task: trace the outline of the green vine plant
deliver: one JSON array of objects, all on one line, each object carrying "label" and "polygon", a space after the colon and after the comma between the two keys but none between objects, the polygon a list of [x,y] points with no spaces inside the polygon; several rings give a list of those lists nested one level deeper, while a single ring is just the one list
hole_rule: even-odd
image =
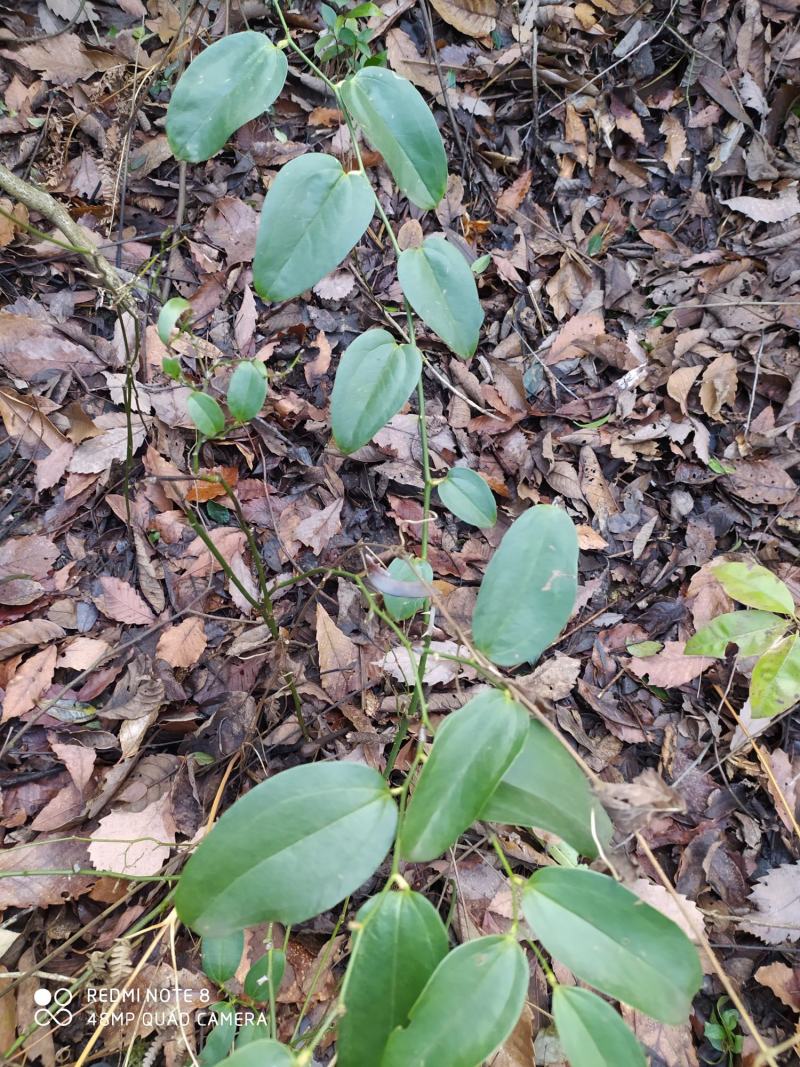
[{"label": "green vine plant", "polygon": [[[412,657],[412,696],[404,720],[420,718],[417,751],[404,777],[391,772],[402,735],[399,731],[385,776],[367,765],[338,760],[298,766],[271,776],[235,802],[197,847],[180,876],[174,903],[180,920],[201,936],[203,968],[222,988],[217,1024],[199,1058],[204,1067],[305,1067],[331,1027],[335,1027],[337,1067],[478,1067],[508,1038],[523,1011],[531,971],[521,942],[529,943],[551,984],[554,1025],[571,1067],[645,1067],[644,1051],[607,998],[623,1002],[670,1026],[685,1023],[702,978],[697,952],[681,928],[597,867],[603,867],[613,828],[567,744],[513,697],[496,668],[534,663],[562,631],[572,611],[577,587],[578,544],[574,524],[558,505],[534,505],[512,523],[486,568],[475,605],[466,660],[491,682],[432,731],[423,684],[430,643],[431,568],[427,552],[432,493],[462,521],[487,528],[496,522],[496,504],[487,483],[474,471],[456,466],[440,480],[432,477],[426,434],[423,358],[416,342],[415,314],[454,353],[467,361],[477,349],[483,316],[473,271],[458,248],[435,232],[402,249],[362,164],[360,136],[380,153],[400,192],[421,211],[433,211],[446,192],[448,162],[436,120],[412,84],[384,67],[354,62],[345,80],[335,83],[295,44],[277,2],[276,13],[287,37],[276,45],[264,34],[247,30],[222,39],[201,52],[178,81],[167,114],[167,135],[176,158],[194,162],[211,158],[240,126],[267,111],[284,87],[289,47],[325,82],[350,129],[356,168],[347,172],[334,156],[314,151],[287,162],[266,191],[252,272],[255,288],[264,301],[285,301],[302,295],[348,256],[378,213],[395,253],[405,304],[405,328],[369,329],[350,344],[338,363],[331,400],[332,437],[344,455],[363,447],[416,393],[424,482],[420,558],[395,560],[373,583],[384,604],[358,576],[348,575]],[[546,830],[562,839],[551,863],[525,879],[513,872],[498,842],[492,839],[512,888],[513,916],[507,934],[480,937],[454,947],[437,909],[404,879],[400,865],[431,862],[446,854],[476,822]],[[350,955],[337,999],[321,1025],[280,1044],[274,1003],[286,959],[272,943],[245,976],[243,996],[225,988],[240,966],[246,928],[265,923],[289,928],[340,905],[343,923],[351,896],[379,873],[384,880],[351,921]],[[230,378],[225,413],[216,398],[195,388],[188,411],[203,439],[256,415],[266,396],[266,380],[256,363],[242,362]],[[239,1031],[223,1009],[243,1003],[264,1010]],[[170,300],[159,324],[167,340],[187,307]],[[420,614],[426,635],[419,650],[399,624]],[[549,960],[558,960],[588,987],[557,983]],[[362,4],[337,24],[339,42],[368,6]],[[179,361],[169,357],[166,373],[183,381]]]},{"label": "green vine plant", "polygon": [[737,646],[739,659],[757,658],[752,670],[749,697],[750,709],[754,718],[774,717],[790,709],[800,701],[800,641],[799,624],[793,596],[786,584],[764,566],[742,562],[722,560],[712,565],[712,573],[731,599],[746,606],[745,610],[724,613],[716,617],[695,633],[685,645],[685,654],[723,659],[730,644]]}]

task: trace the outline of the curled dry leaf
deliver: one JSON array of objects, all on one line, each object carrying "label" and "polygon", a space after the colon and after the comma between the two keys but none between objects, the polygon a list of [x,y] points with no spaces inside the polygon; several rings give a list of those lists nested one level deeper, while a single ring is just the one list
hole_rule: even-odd
[{"label": "curled dry leaf", "polygon": [[497,25],[498,5],[497,0],[431,0],[432,5],[443,20],[465,35],[473,37],[483,37],[491,34]]},{"label": "curled dry leaf", "polygon": [[703,373],[700,391],[700,398],[703,409],[706,414],[718,421],[722,421],[721,407],[734,404],[738,382],[737,365],[735,358],[729,353],[724,353],[712,361]]},{"label": "curled dry leaf", "polygon": [[156,656],[164,660],[175,668],[190,668],[199,660],[208,643],[202,618],[190,617],[178,624],[165,629],[160,636],[156,650]]},{"label": "curled dry leaf", "polygon": [[360,687],[360,679],[358,647],[338,628],[331,617],[321,605],[317,604],[316,627],[316,635],[319,657],[320,680],[323,688],[333,700],[340,700]]},{"label": "curled dry leaf", "polygon": [[781,961],[776,961],[768,965],[760,967],[755,974],[756,981],[771,990],[777,998],[796,1012],[800,1013],[800,968],[791,968]]},{"label": "curled dry leaf", "polygon": [[753,221],[765,223],[778,223],[787,221],[800,213],[800,203],[796,187],[784,191],[780,196],[773,198],[742,196],[720,200],[722,204],[744,215]]},{"label": "curled dry leaf", "polygon": [[32,647],[61,639],[65,636],[65,630],[59,625],[46,619],[37,619],[18,622],[0,629],[0,661],[23,652]]},{"label": "curled dry leaf", "polygon": [[99,579],[101,594],[93,598],[96,607],[107,617],[113,620],[134,625],[148,625],[155,620],[154,614],[140,595],[126,581],[105,575]]}]

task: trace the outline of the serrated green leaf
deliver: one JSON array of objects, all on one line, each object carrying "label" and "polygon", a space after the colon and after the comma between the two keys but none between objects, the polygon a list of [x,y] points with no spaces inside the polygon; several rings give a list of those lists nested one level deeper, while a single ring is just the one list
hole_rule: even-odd
[{"label": "serrated green leaf", "polygon": [[429,756],[418,779],[400,831],[399,848],[402,856],[412,862],[423,862],[440,856],[476,819],[524,744],[529,720],[527,711],[501,692],[490,690],[479,695],[448,716],[438,730]]},{"label": "serrated green leaf", "polygon": [[703,978],[697,952],[680,927],[611,878],[584,868],[569,869],[552,867],[540,869],[529,880],[523,894],[523,911],[534,933],[550,953],[568,967],[578,977],[605,993],[669,1025],[684,1023]]},{"label": "serrated green leaf", "polygon": [[394,839],[398,810],[380,773],[365,765],[331,762],[296,767],[269,778],[237,801],[224,815],[192,855],[181,876],[174,903],[182,921],[203,935],[221,935],[259,923],[273,921],[294,925],[333,907],[362,884],[380,865]]},{"label": "serrated green leaf", "polygon": [[586,777],[564,747],[543,724],[531,720],[522,750],[505,773],[499,785],[480,812],[481,820],[517,826],[532,827],[553,832],[588,858],[595,858],[597,854],[597,838],[604,845],[610,841],[613,829],[605,811],[593,795]]},{"label": "serrated green leaf", "polygon": [[268,109],[283,88],[288,69],[287,57],[261,33],[246,31],[227,36],[210,45],[190,64],[175,87],[167,110],[166,130],[170,148],[178,159],[197,162],[211,158],[236,130]]},{"label": "serrated green leaf", "polygon": [[391,1035],[379,1067],[477,1067],[508,1037],[518,1020],[527,994],[529,971],[522,948],[511,937],[487,936],[463,944],[447,955],[437,968],[411,1010],[409,1025]]},{"label": "serrated green leaf", "polygon": [[581,988],[558,985],[553,992],[553,1015],[560,1042],[568,1058],[571,1067],[647,1067],[647,1061],[640,1045],[620,1016],[608,1003],[592,992]]},{"label": "serrated green leaf", "polygon": [[402,192],[416,205],[426,210],[435,208],[444,195],[447,182],[447,160],[440,132],[431,112],[421,95],[408,81],[386,68],[371,66],[363,68],[339,86],[344,104],[362,128],[370,144],[380,153]]},{"label": "serrated green leaf", "polygon": [[159,338],[165,345],[169,345],[173,331],[178,321],[186,312],[191,310],[191,304],[183,298],[175,297],[167,301],[162,307],[158,317],[157,330]]},{"label": "serrated green leaf", "polygon": [[310,153],[293,159],[283,167],[269,189],[262,210],[253,265],[254,286],[262,298],[273,301],[289,300],[310,288],[342,262],[364,233],[374,212],[374,195],[368,179],[359,172],[345,173],[338,161],[328,154]]},{"label": "serrated green leaf", "polygon": [[767,649],[787,627],[789,621],[767,611],[747,610],[721,614],[696,632],[687,642],[684,650],[686,655],[695,655],[722,658],[729,644],[736,644],[742,656],[759,655]]},{"label": "serrated green leaf", "polygon": [[577,589],[577,567],[578,547],[576,529],[564,510],[550,505],[535,505],[515,521],[505,535],[487,567],[480,589],[473,617],[473,635],[476,646],[496,664],[510,666],[525,662],[534,663],[564,627],[571,613]]},{"label": "serrated green leaf", "polygon": [[398,259],[398,274],[402,290],[416,313],[456,354],[466,359],[470,358],[477,348],[483,316],[474,277],[466,260],[459,250],[439,234],[425,239],[421,247],[404,249]]},{"label": "serrated green leaf", "polygon": [[436,488],[444,505],[457,517],[468,524],[481,528],[488,528],[495,524],[497,517],[496,504],[491,490],[485,480],[473,470],[463,467],[454,467],[449,470],[444,480]]},{"label": "serrated green leaf", "polygon": [[219,1061],[219,1067],[294,1067],[296,1061],[290,1049],[276,1041],[269,1039],[262,1039],[247,1044],[243,1047],[239,1048],[223,1061]]},{"label": "serrated green leaf", "polygon": [[226,400],[230,413],[237,422],[245,423],[257,416],[263,407],[267,391],[267,382],[265,370],[260,362],[252,361],[242,361],[236,367],[229,382]]},{"label": "serrated green leaf", "polygon": [[203,436],[211,438],[221,434],[225,428],[225,416],[220,406],[214,398],[206,394],[195,391],[191,393],[187,400],[187,409],[189,416],[196,427]]},{"label": "serrated green leaf", "polygon": [[795,610],[793,598],[785,584],[766,568],[759,565],[740,562],[723,562],[712,567],[712,573],[731,598],[750,607],[784,615],[793,615]]},{"label": "serrated green leaf", "polygon": [[244,990],[246,995],[257,1002],[264,1002],[270,1000],[277,992],[281,984],[285,970],[286,962],[286,956],[284,951],[280,949],[272,949],[255,961],[248,971],[244,983]]},{"label": "serrated green leaf", "polygon": [[244,947],[244,931],[236,931],[230,934],[220,937],[207,936],[202,938],[201,949],[202,968],[204,973],[217,984],[222,985],[228,981],[234,976],[239,965]]},{"label": "serrated green leaf", "polygon": [[339,1026],[337,1045],[337,1067],[364,1067],[368,1064],[379,1064],[387,1042],[393,1030],[408,1023],[409,1012],[436,968],[448,952],[448,937],[444,924],[433,906],[422,895],[406,890],[384,893],[368,901],[357,914],[352,955],[348,967],[344,999],[345,1014]]},{"label": "serrated green leaf", "polygon": [[[431,565],[426,561],[417,558],[411,562],[398,557],[389,564],[387,571],[392,578],[400,582],[418,583],[420,581],[431,582],[433,578],[433,571]],[[406,597],[388,594],[384,594],[384,603],[388,612],[395,621],[403,621],[410,618],[425,607],[425,598]]]},{"label": "serrated green leaf", "polygon": [[373,328],[355,339],[343,353],[336,373],[331,400],[331,420],[334,437],[339,448],[346,453],[353,452],[367,443],[404,405],[417,384],[422,370],[422,358],[416,346],[408,344],[399,345],[387,331]]},{"label": "serrated green leaf", "polygon": [[760,657],[753,670],[749,697],[753,718],[763,718],[772,717],[791,708],[800,701],[800,635],[795,633],[785,638]]}]

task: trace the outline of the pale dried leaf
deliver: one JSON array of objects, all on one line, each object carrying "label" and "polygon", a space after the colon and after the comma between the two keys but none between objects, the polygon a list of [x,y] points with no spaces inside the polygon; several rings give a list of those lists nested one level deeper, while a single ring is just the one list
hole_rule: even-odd
[{"label": "pale dried leaf", "polygon": [[46,619],[37,619],[18,622],[0,629],[0,660],[8,658],[35,646],[58,640],[65,636],[65,630],[59,625]]},{"label": "pale dried leaf", "polygon": [[666,385],[668,395],[679,404],[684,414],[689,414],[687,405],[689,396],[694,383],[703,368],[699,365],[679,368],[670,375]]},{"label": "pale dried leaf", "polygon": [[674,688],[688,683],[700,675],[702,671],[714,664],[715,659],[699,656],[684,656],[685,641],[667,641],[662,651],[651,657],[646,658],[632,657],[628,666],[629,670],[640,678],[647,678],[650,684],[666,688]]},{"label": "pale dried leaf", "polygon": [[788,221],[800,212],[800,202],[796,187],[784,191],[781,195],[775,198],[767,198],[747,196],[742,196],[725,199],[720,199],[722,204],[744,215],[753,221],[765,223],[778,223]]},{"label": "pale dried leaf", "polygon": [[677,170],[679,164],[687,145],[687,137],[684,128],[677,115],[667,111],[660,126],[660,132],[666,136],[666,146],[663,157],[669,171],[674,174]]},{"label": "pale dried leaf", "polygon": [[58,670],[63,668],[78,671],[83,671],[93,667],[96,661],[110,651],[110,646],[105,640],[79,636],[63,648],[56,663]]},{"label": "pale dried leaf", "polygon": [[97,828],[91,835],[89,855],[94,868],[132,875],[146,876],[158,874],[170,853],[170,846],[175,840],[175,828],[171,813],[169,796],[165,795],[139,812],[115,811],[101,819]]},{"label": "pale dried leaf", "polygon": [[639,877],[626,887],[652,907],[660,911],[680,927],[693,942],[700,943],[699,930],[702,934],[705,929],[703,915],[696,903],[680,893],[671,894],[664,886]]},{"label": "pale dried leaf", "polygon": [[75,786],[82,794],[90,780],[95,765],[96,753],[94,749],[72,744],[61,744],[57,742],[51,742],[51,749],[64,764]]},{"label": "pale dried leaf", "polygon": [[190,617],[175,625],[164,630],[159,639],[156,650],[156,656],[164,660],[174,668],[190,668],[197,663],[206,647],[207,641],[203,620],[195,617]]},{"label": "pale dried leaf", "polygon": [[55,904],[63,905],[65,900],[71,900],[89,891],[95,879],[86,876],[36,873],[51,870],[70,870],[90,867],[86,843],[74,837],[51,839],[42,838],[17,846],[13,849],[6,848],[0,855],[0,873],[12,871],[24,871],[30,873],[16,877],[0,876],[0,910],[8,907],[39,908]]},{"label": "pale dried leaf", "polygon": [[[102,434],[83,441],[73,455],[68,468],[71,473],[99,473],[108,469],[112,463],[124,461],[128,454],[129,443],[127,426],[121,425],[105,430]],[[139,419],[134,419],[132,423],[130,449],[132,455],[138,451],[145,439],[145,430]]]},{"label": "pale dried leaf", "polygon": [[770,964],[760,967],[755,973],[755,979],[762,985],[770,989],[777,998],[796,1012],[800,1012],[800,968],[792,968],[780,961],[776,961]]},{"label": "pale dried leaf", "polygon": [[800,939],[800,863],[784,863],[759,879],[749,895],[757,910],[740,923],[744,928],[767,944],[778,944],[784,941],[794,942]]},{"label": "pale dried leaf", "polygon": [[98,580],[102,591],[100,595],[93,598],[95,605],[108,619],[133,625],[148,625],[155,620],[154,614],[140,595],[126,582],[120,579],[104,575]]},{"label": "pale dried leaf", "polygon": [[581,663],[579,659],[557,653],[557,654],[540,665],[529,675],[518,676],[514,681],[523,687],[530,700],[552,702],[564,699],[570,695],[576,683],[581,670]]},{"label": "pale dried leaf", "polygon": [[791,475],[776,462],[769,459],[743,459],[731,461],[726,465],[735,467],[733,472],[726,476],[725,481],[731,492],[750,503],[778,506],[788,504],[797,496],[798,487]]},{"label": "pale dried leaf", "polygon": [[[0,311],[0,365],[14,377],[31,380],[41,373],[59,370],[71,370],[86,377],[103,369],[103,365],[94,352],[68,338],[46,322],[29,316]],[[55,48],[62,47],[63,38],[52,43]],[[26,48],[17,53],[21,59]]]},{"label": "pale dried leaf", "polygon": [[52,645],[31,657],[23,663],[6,688],[2,717],[3,721],[20,716],[34,708],[42,695],[50,685],[54,674],[58,650]]},{"label": "pale dried leaf", "polygon": [[74,445],[67,440],[52,449],[46,457],[36,461],[35,486],[38,492],[42,492],[55,486],[65,474],[74,451]]},{"label": "pale dried leaf", "polygon": [[65,439],[47,416],[38,409],[35,398],[23,399],[9,389],[2,389],[0,393],[0,413],[8,435],[13,438],[21,438],[31,450],[39,450],[43,446],[52,451],[59,448],[65,443]]},{"label": "pale dried leaf", "polygon": [[333,701],[342,699],[359,688],[360,679],[358,647],[338,628],[331,617],[320,604],[317,604],[316,625],[316,636],[319,658],[320,682]]},{"label": "pale dried leaf", "polygon": [[313,550],[315,555],[320,556],[331,539],[341,531],[341,514],[343,503],[343,499],[338,499],[325,508],[300,521],[293,530],[293,537]]},{"label": "pale dried leaf", "polygon": [[721,408],[725,405],[733,405],[735,399],[738,382],[737,365],[735,358],[729,353],[724,353],[712,361],[703,373],[700,394],[701,405],[706,414],[718,421],[722,421]]}]

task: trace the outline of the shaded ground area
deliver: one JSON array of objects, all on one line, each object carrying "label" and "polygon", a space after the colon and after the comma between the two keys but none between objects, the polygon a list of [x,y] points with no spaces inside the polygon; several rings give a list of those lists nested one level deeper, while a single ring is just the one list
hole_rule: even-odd
[{"label": "shaded ground area", "polygon": [[[329,566],[354,571],[419,547],[422,506],[418,415],[412,404],[350,459],[331,443],[328,402],[338,356],[362,329],[383,325],[401,303],[390,246],[377,219],[345,265],[316,286],[309,300],[269,306],[253,295],[251,269],[260,204],[280,165],[312,149],[352,162],[349,133],[323,84],[296,65],[270,115],[246,125],[210,163],[182,166],[172,159],[163,129],[166,106],[179,72],[203,44],[248,26],[279,36],[269,4],[53,0],[0,6],[0,163],[49,191],[82,227],[83,247],[99,247],[136,298],[127,309],[108,295],[49,220],[7,195],[0,200],[0,412],[4,429],[0,443],[0,686],[3,690],[2,870],[30,872],[0,879],[3,965],[0,1046],[9,1048],[34,1020],[33,990],[44,984],[116,985],[130,977],[152,935],[120,938],[161,918],[167,889],[206,820],[267,774],[316,758],[354,758],[383,770],[408,696],[393,634],[368,612],[352,582],[319,574],[285,586],[274,598],[282,650],[190,523],[202,522],[233,576],[258,596],[250,529],[270,582]],[[800,596],[796,419],[800,402],[800,26],[794,0],[494,4],[491,0],[386,1],[371,44],[429,99],[449,150],[448,196],[423,227],[444,232],[469,258],[490,257],[478,280],[486,321],[477,356],[465,363],[424,333],[427,424],[435,472],[459,462],[483,473],[499,501],[499,526],[477,533],[435,505],[430,554],[440,601],[433,647],[448,651],[469,621],[483,568],[510,521],[532,503],[561,501],[580,528],[581,587],[569,629],[523,682],[607,784],[620,827],[640,829],[698,920],[768,1043],[791,1038],[800,1008],[800,874],[797,827],[800,736],[791,713],[775,721],[751,720],[746,702],[751,661],[686,659],[682,647],[699,626],[733,607],[708,566],[719,557],[759,560]],[[191,301],[195,336],[175,342],[188,374],[223,391],[237,356],[264,360],[271,384],[262,417],[198,454],[201,473],[220,473],[235,491],[189,477],[196,440],[185,407],[187,390],[165,378],[155,320],[163,300],[178,294]],[[449,915],[455,940],[504,930],[510,917],[508,882],[484,836],[475,831],[448,860],[409,866],[404,876]],[[304,1005],[307,1027],[318,1024],[334,997],[348,946],[345,917],[332,913],[291,932],[278,1018],[288,1038]],[[135,1021],[108,1025],[93,1052],[111,1062],[180,1064],[204,1032],[193,1015],[186,1032]],[[626,1012],[653,1063],[689,1067],[717,1056],[703,1035],[722,989],[710,970],[690,1025],[672,1029]],[[548,1033],[548,986],[533,960],[529,1009],[496,1064],[560,1067],[564,1059]],[[216,999],[190,934],[158,943],[131,988],[179,987]],[[38,1028],[9,1062],[64,1063],[87,1042],[97,1022],[84,999],[69,1025]],[[426,678],[435,718],[463,703],[478,679],[452,661],[438,660]],[[395,194],[379,156],[366,151],[367,168],[395,227],[421,215]],[[629,837],[622,851],[640,895],[667,910],[673,905]],[[542,835],[509,833],[502,845],[520,873],[547,862]],[[315,3],[296,4],[287,16],[298,44],[310,51],[323,29]],[[294,676],[303,716],[287,694],[286,673]],[[249,960],[261,954],[262,929],[248,939]],[[415,724],[396,761],[407,767]],[[754,1063],[755,1043],[746,1036],[742,1063]]]}]

